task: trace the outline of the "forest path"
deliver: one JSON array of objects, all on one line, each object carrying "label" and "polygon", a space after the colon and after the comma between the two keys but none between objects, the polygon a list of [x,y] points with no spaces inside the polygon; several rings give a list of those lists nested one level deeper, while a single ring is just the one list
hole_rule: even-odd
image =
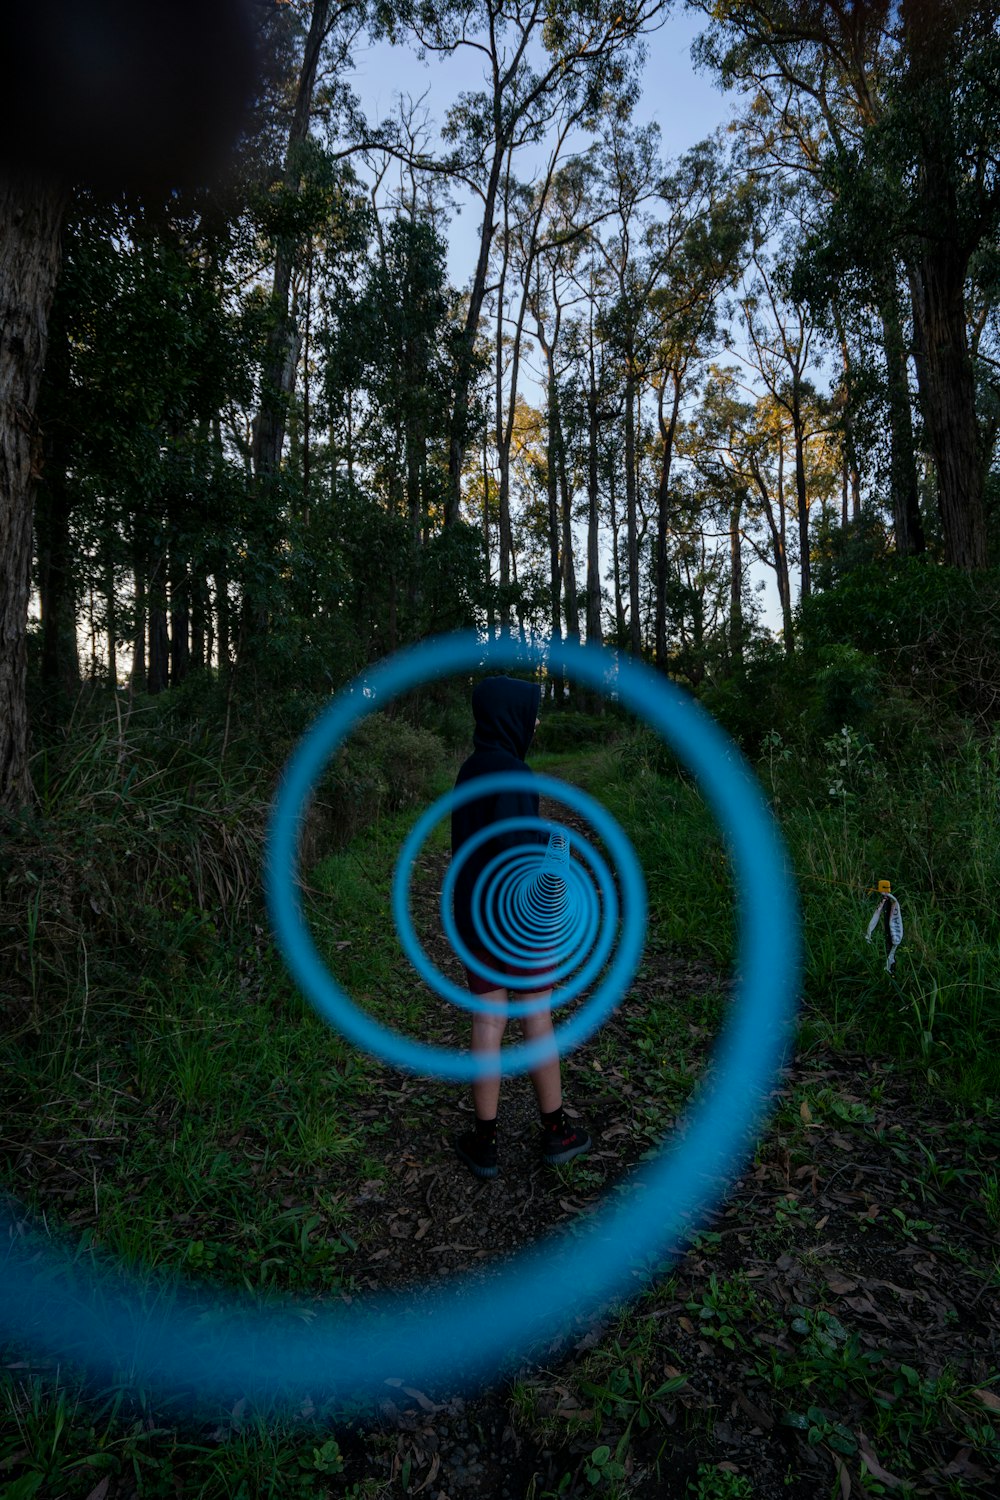
[{"label": "forest path", "polygon": [[[998,1154],[996,1134],[927,1101],[926,1090],[882,1060],[819,1049],[796,1057],[780,1081],[767,1131],[724,1204],[675,1265],[621,1319],[583,1321],[549,1352],[552,1373],[530,1367],[472,1400],[439,1392],[391,1392],[384,1404],[380,1447],[390,1449],[392,1472],[434,1496],[514,1500],[530,1494],[592,1494],[599,1479],[620,1485],[599,1493],[686,1497],[707,1471],[751,1477],[753,1496],[811,1499],[836,1487],[846,1497],[865,1474],[866,1493],[992,1494],[1000,1447],[988,1432],[1000,1401],[985,1385],[1000,1371],[1000,1290],[996,1239],[964,1181],[971,1149]],[[716,967],[658,944],[654,921],[639,975],[597,1037],[563,1062],[565,1098],[593,1135],[593,1151],[555,1173],[538,1161],[534,1099],[527,1079],[504,1080],[501,1104],[501,1176],[477,1183],[453,1155],[451,1140],[471,1117],[466,1089],[386,1072],[383,1082],[386,1176],[351,1203],[361,1230],[352,1268],[358,1289],[425,1284],[488,1266],[586,1213],[665,1139],[705,1064],[727,1000],[728,980]],[[433,903],[447,856],[430,853],[414,884],[417,917],[436,962],[461,979],[445,939],[434,937]],[[468,1019],[444,1007],[429,1039],[462,1047]],[[594,1469],[592,1454],[605,1446],[622,1471]],[[686,1377],[677,1394],[656,1396],[661,1384]],[[750,1492],[705,1488],[706,1495]]]}]

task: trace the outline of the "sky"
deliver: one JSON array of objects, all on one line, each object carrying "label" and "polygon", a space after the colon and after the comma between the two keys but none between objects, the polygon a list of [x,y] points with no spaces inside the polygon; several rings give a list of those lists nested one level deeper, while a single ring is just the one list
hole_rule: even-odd
[{"label": "sky", "polygon": [[[646,39],[647,55],[633,117],[635,125],[656,121],[661,130],[661,155],[665,162],[676,158],[728,122],[736,108],[737,98],[723,94],[708,73],[695,70],[691,57],[691,46],[707,20],[677,8],[669,13],[660,28]],[[355,46],[352,85],[370,121],[381,121],[394,112],[400,94],[416,100],[427,94],[422,108],[438,127],[460,92],[481,87],[483,56],[465,47],[445,58],[430,55],[422,62],[411,47],[382,44]],[[460,213],[453,213],[449,226],[448,275],[458,289],[470,285],[478,252],[481,207],[469,197]],[[781,619],[776,587],[769,572],[752,564],[751,576],[763,586],[763,620],[776,629]],[[530,340],[523,356],[521,387],[526,398],[537,403],[541,399],[540,372],[533,370]],[[522,172],[541,165],[541,152],[535,165],[526,154],[521,163]],[[583,540],[577,537],[578,557]]]},{"label": "sky", "polygon": [[[669,14],[661,28],[647,39],[647,58],[643,74],[642,92],[633,117],[637,124],[656,119],[661,129],[663,158],[674,159],[727,121],[734,103],[724,96],[706,73],[696,73],[690,55],[691,44],[704,24],[704,18],[678,12]],[[396,98],[402,94],[418,99],[426,93],[424,106],[433,121],[440,126],[449,107],[461,91],[481,87],[483,56],[465,48],[445,59],[430,55],[422,62],[410,47],[393,47],[386,43],[355,47],[353,86],[370,120],[380,120],[394,112]],[[471,281],[476,259],[481,214],[471,204],[452,218],[449,233],[449,277],[460,289]]]}]

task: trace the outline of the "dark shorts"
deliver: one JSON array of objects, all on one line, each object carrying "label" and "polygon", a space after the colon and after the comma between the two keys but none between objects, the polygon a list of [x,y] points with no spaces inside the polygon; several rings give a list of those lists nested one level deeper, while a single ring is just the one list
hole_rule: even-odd
[{"label": "dark shorts", "polygon": [[[520,998],[528,994],[552,988],[552,967],[531,968],[508,962],[487,954],[484,950],[475,947],[470,950],[487,967],[521,980],[530,979],[537,981],[529,991],[518,986],[510,990],[510,994],[516,998]],[[500,984],[466,967],[467,985],[472,994],[481,995],[500,989]]]}]

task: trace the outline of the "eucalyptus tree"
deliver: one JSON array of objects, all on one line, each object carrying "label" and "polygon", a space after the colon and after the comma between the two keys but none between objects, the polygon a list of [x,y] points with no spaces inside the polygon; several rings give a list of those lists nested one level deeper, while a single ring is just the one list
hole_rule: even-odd
[{"label": "eucalyptus tree", "polygon": [[579,285],[579,268],[585,255],[593,219],[599,211],[593,197],[593,162],[586,157],[577,157],[563,167],[552,185],[543,238],[536,260],[529,298],[536,338],[544,361],[546,401],[546,489],[548,514],[550,627],[556,639],[564,632],[571,637],[579,637],[579,619],[572,522],[574,482],[570,469],[562,390],[565,373],[572,361],[572,351],[567,359],[561,347],[566,314],[584,297]]},{"label": "eucalyptus tree", "polygon": [[[299,328],[289,303],[294,267],[303,247],[303,217],[308,218],[310,166],[314,152],[310,135],[322,64],[344,67],[350,46],[365,19],[365,0],[310,0],[305,10],[306,27],[297,68],[289,80],[290,110],[280,175],[268,187],[274,210],[270,224],[274,253],[269,303],[269,325],[262,359],[259,403],[254,425],[252,454],[254,477],[262,485],[278,470],[285,436],[288,405],[294,386],[299,354]],[[292,6],[293,21],[304,7]]]},{"label": "eucalyptus tree", "polygon": [[[842,280],[847,266],[867,279],[883,315],[888,392],[897,448],[902,447],[906,392],[900,372],[905,351],[897,288],[898,267],[906,274],[913,325],[912,350],[919,396],[934,461],[945,556],[959,567],[978,568],[987,562],[983,489],[990,454],[978,421],[976,360],[969,336],[968,288],[981,250],[995,239],[1000,220],[1000,88],[1000,18],[993,0],[927,0],[895,6],[884,0],[847,7],[834,0],[729,0],[721,5],[701,5],[714,18],[703,52],[728,78],[770,90],[784,124],[807,98],[823,120],[823,137],[810,169],[819,170],[837,204],[825,224],[831,278]],[[893,504],[899,550],[916,550],[920,542],[912,474],[896,453]]]},{"label": "eucalyptus tree", "polygon": [[[497,237],[496,330],[494,353],[495,373],[495,439],[499,470],[498,492],[501,596],[509,586],[512,539],[510,509],[510,457],[527,312],[531,310],[543,352],[547,348],[539,321],[538,286],[542,273],[541,254],[551,249],[553,201],[560,199],[565,173],[557,167],[569,132],[580,122],[579,106],[567,108],[557,123],[544,174],[533,190],[511,179],[512,151],[508,159],[502,190],[503,228]],[[552,437],[550,429],[550,538],[557,535],[554,507],[555,468],[552,459]],[[560,634],[558,586],[555,582],[552,622],[553,636]],[[555,548],[552,564],[553,579],[558,576],[558,542],[549,545]],[[515,283],[511,309],[507,311],[507,281]],[[503,622],[508,619],[501,604]]]},{"label": "eucalyptus tree", "polygon": [[[0,97],[0,473],[0,807],[17,806],[29,796],[25,691],[34,491],[41,454],[37,410],[47,346],[47,325],[60,268],[62,224],[72,182],[86,183],[112,194],[127,188],[163,192],[218,168],[220,154],[235,135],[255,62],[250,11],[240,0],[212,0],[178,17],[160,7],[129,7],[112,33],[106,25],[89,34],[93,5],[80,0],[73,17],[94,44],[85,51],[77,45],[75,28],[53,26],[47,7],[24,6],[4,29],[5,86]],[[198,21],[198,45],[178,45],[175,40]]]},{"label": "eucalyptus tree", "polygon": [[742,382],[737,366],[713,364],[697,408],[684,435],[682,450],[706,485],[720,498],[729,497],[731,577],[740,579],[739,591],[731,603],[731,615],[739,609],[742,596],[742,563],[737,554],[743,538],[758,561],[774,573],[781,613],[784,647],[789,654],[794,648],[791,572],[795,557],[786,474],[786,417],[771,396],[761,396]]},{"label": "eucalyptus tree", "polygon": [[63,273],[53,311],[53,355],[40,408],[46,431],[46,464],[37,524],[38,578],[43,624],[43,671],[47,682],[71,683],[75,660],[75,599],[98,600],[87,613],[107,633],[107,676],[117,680],[117,641],[132,637],[134,684],[159,690],[210,658],[206,637],[215,635],[206,577],[219,553],[236,552],[244,518],[240,487],[228,483],[211,438],[226,402],[250,399],[252,341],[227,293],[227,232],[200,201],[178,198],[158,211],[136,204],[104,205],[78,194],[68,215]]},{"label": "eucalyptus tree", "polygon": [[454,149],[438,167],[462,181],[480,200],[483,212],[476,265],[469,290],[463,340],[460,346],[451,423],[447,523],[458,521],[464,458],[469,439],[469,406],[474,380],[475,343],[487,290],[490,254],[497,225],[498,195],[506,166],[522,148],[537,145],[567,106],[591,117],[613,91],[626,98],[632,82],[638,41],[660,17],[667,0],[567,0],[557,7],[542,0],[462,0],[440,7],[432,0],[410,0],[387,27],[394,36],[406,25],[424,51],[444,55],[469,50],[483,59],[483,87],[464,92],[446,120],[444,136]]},{"label": "eucalyptus tree", "polygon": [[656,199],[660,210],[655,231],[654,247],[660,270],[649,297],[656,337],[650,377],[656,396],[656,417],[661,449],[656,497],[654,641],[657,665],[668,669],[666,614],[668,571],[668,534],[672,522],[671,475],[675,439],[684,395],[699,364],[720,342],[720,301],[739,276],[756,215],[757,197],[753,179],[736,177],[717,140],[706,140],[688,152],[660,182]]},{"label": "eucalyptus tree", "polygon": [[741,319],[747,338],[747,360],[777,413],[784,413],[791,441],[800,575],[800,598],[807,598],[811,590],[809,525],[812,500],[807,484],[807,449],[811,439],[829,428],[828,410],[809,373],[815,369],[814,343],[817,331],[806,307],[782,291],[780,267],[772,266],[761,254],[754,255],[754,278],[740,300]]},{"label": "eucalyptus tree", "polygon": [[628,625],[630,650],[638,656],[642,648],[639,560],[639,530],[637,408],[655,343],[655,323],[648,300],[662,268],[655,247],[657,231],[648,206],[660,183],[659,128],[654,124],[634,130],[613,117],[597,152],[601,176],[601,192],[606,201],[609,232],[595,239],[610,277],[611,293],[600,314],[600,335],[619,366],[623,387],[624,415],[623,467],[625,484],[625,517],[629,610]]}]

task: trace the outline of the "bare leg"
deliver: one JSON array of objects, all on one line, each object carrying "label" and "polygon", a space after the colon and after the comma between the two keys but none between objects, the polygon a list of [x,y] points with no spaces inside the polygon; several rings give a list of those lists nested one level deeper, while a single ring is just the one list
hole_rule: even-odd
[{"label": "bare leg", "polygon": [[[555,1052],[552,1059],[531,1070],[530,1074],[540,1113],[548,1114],[560,1108],[562,1103],[560,1060]],[[553,1023],[550,1009],[546,1007],[520,1018],[524,1040],[537,1040],[553,1037]],[[523,996],[525,1000],[537,1000],[551,997],[551,990]]]},{"label": "bare leg", "polygon": [[[507,1022],[506,1007],[508,998],[506,989],[498,989],[476,997],[484,1001],[494,1003],[497,1007],[496,1013],[478,1012],[473,1013],[471,1048],[472,1054],[494,1054],[499,1058],[500,1048]],[[476,1117],[481,1120],[491,1120],[497,1117],[501,1077],[498,1066],[497,1072],[475,1080],[472,1085],[472,1093]]]}]

